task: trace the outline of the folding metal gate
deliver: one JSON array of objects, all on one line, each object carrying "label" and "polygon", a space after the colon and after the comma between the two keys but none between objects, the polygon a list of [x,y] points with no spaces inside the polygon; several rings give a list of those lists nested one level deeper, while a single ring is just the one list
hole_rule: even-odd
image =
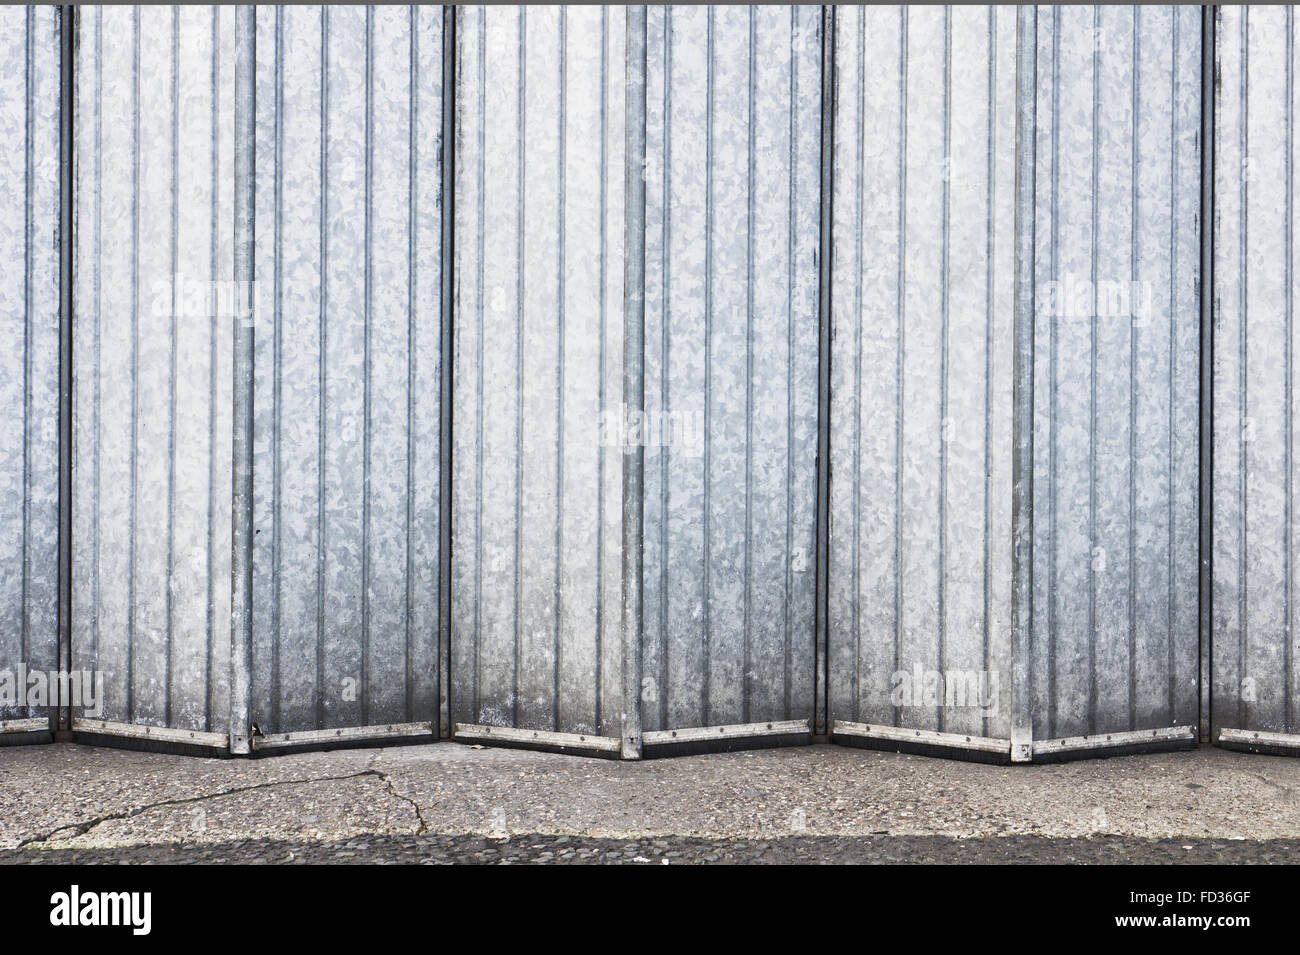
[{"label": "folding metal gate", "polygon": [[1013,761],[1193,744],[1197,734],[1247,749],[1300,750],[1292,626],[1293,13],[1280,9],[1113,8],[85,8],[2,10],[0,320],[14,346],[0,358],[0,390],[15,411],[0,430],[0,739],[44,740],[52,730],[237,753],[391,737],[480,739],[636,756],[697,748],[832,739]]}]

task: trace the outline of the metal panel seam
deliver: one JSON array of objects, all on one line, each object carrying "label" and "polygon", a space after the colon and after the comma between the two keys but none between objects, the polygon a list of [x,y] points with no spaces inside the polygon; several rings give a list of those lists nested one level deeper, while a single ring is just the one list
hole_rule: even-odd
[{"label": "metal panel seam", "polygon": [[822,62],[820,200],[818,319],[819,330],[817,439],[815,587],[815,630],[814,733],[825,736],[830,726],[829,682],[829,560],[830,500],[830,396],[833,195],[835,98],[835,9],[825,5],[822,9]]},{"label": "metal panel seam", "polygon": [[[625,252],[624,400],[630,414],[644,413],[645,309],[646,110],[647,76],[647,10],[643,4],[628,9],[626,61]],[[642,578],[644,558],[644,446],[639,442],[623,449],[622,607],[624,696],[620,753],[625,760],[641,757],[641,712]]]},{"label": "metal panel seam", "polygon": [[232,622],[230,676],[230,752],[243,755],[250,754],[250,728],[253,609],[253,391],[254,300],[252,290],[255,248],[255,171],[253,167],[255,139],[255,7],[245,5],[236,11],[234,219],[234,278],[237,317],[234,323],[232,499]]},{"label": "metal panel seam", "polygon": [[1035,182],[1037,67],[1037,9],[1030,4],[1018,8],[1016,89],[1015,302],[1014,319],[1013,480],[1012,655],[1013,677],[1012,700],[1012,761],[1025,763],[1032,758],[1032,736],[1029,659],[1032,636],[1033,564],[1033,496],[1034,360]]}]

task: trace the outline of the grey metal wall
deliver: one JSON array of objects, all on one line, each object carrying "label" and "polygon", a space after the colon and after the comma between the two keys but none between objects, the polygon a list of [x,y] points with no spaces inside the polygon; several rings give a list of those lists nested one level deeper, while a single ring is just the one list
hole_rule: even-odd
[{"label": "grey metal wall", "polygon": [[[842,8],[837,11],[832,326],[829,696],[836,733],[852,732],[846,723],[1009,739],[1010,728],[1011,347],[1016,23],[1014,8]],[[949,680],[964,687],[961,697],[945,694]]]},{"label": "grey metal wall", "polygon": [[441,8],[282,6],[257,10],[256,249],[257,302],[255,371],[253,722],[269,737],[335,728],[410,724],[436,734],[439,721],[439,558],[443,14]]},{"label": "grey metal wall", "polygon": [[1034,610],[1031,654],[1033,735],[1036,740],[1196,724],[1198,711],[1198,459],[1200,359],[1199,268],[1201,15],[1198,7],[1042,7],[1038,17],[1038,74],[1034,464]]},{"label": "grey metal wall", "polygon": [[1220,83],[1217,93],[1215,136],[1213,523],[1213,728],[1216,740],[1223,729],[1300,734],[1300,691],[1293,626],[1296,559],[1294,356],[1297,342],[1293,316],[1296,267],[1293,236],[1295,137],[1295,14],[1286,7],[1223,8],[1218,14],[1217,55]]},{"label": "grey metal wall", "polygon": [[626,12],[620,8],[462,8],[458,12],[456,211],[454,523],[451,711],[459,736],[482,732],[473,726],[507,727],[617,738],[622,714],[621,548],[623,255],[624,107]]},{"label": "grey metal wall", "polygon": [[[645,418],[624,401],[625,162],[627,14],[621,7],[458,10],[454,410],[444,407],[444,12],[440,9],[282,7],[257,11],[252,719],[268,744],[307,741],[320,732],[559,731],[609,750],[633,705],[652,744],[700,727],[804,724],[814,712],[818,359],[830,362],[829,706],[837,734],[946,733],[1002,748],[1013,731],[1012,548],[1016,13],[1006,8],[843,8],[835,11],[832,185],[823,193],[822,11],[798,7],[653,8],[649,13],[645,246]],[[1222,9],[1216,53],[1214,395],[1201,391],[1201,12],[1169,7],[1042,8],[1037,12],[1034,236],[1032,604],[1026,692],[1037,756],[1062,738],[1192,726],[1201,674],[1212,673],[1214,729],[1299,734],[1292,635],[1292,198],[1294,15],[1288,8]],[[224,746],[229,707],[232,440],[235,190],[234,13],[223,8],[82,8],[76,65],[72,666],[105,674],[105,708],[78,729],[166,728]],[[0,47],[0,322],[14,346],[0,358],[0,394],[14,411],[0,428],[0,670],[58,665],[59,18],[52,8],[3,8]],[[644,452],[644,602],[640,656],[624,660],[624,475],[632,447]],[[1198,425],[1213,397],[1212,646],[1198,647]],[[830,354],[819,355],[819,227],[831,199]],[[454,468],[454,566],[441,565],[444,466]],[[455,410],[454,455],[442,461],[447,411]],[[977,700],[944,698],[954,675]],[[41,714],[0,706],[0,724]],[[640,669],[637,702],[623,680]]]},{"label": "grey metal wall", "polygon": [[[58,667],[58,482],[59,264],[58,256],[60,71],[59,12],[55,7],[0,7],[0,341],[0,406],[6,410],[0,423],[0,671],[20,683],[19,666],[47,672]],[[0,734],[27,724],[5,725],[11,721],[43,719],[46,711],[13,704],[27,702],[16,697],[0,701]]]},{"label": "grey metal wall", "polygon": [[821,121],[821,11],[814,7],[655,7],[648,14],[645,405],[650,423],[645,439],[645,534],[642,714],[647,746],[666,730],[813,718],[815,445],[817,425],[817,274]]},{"label": "grey metal wall", "polygon": [[73,664],[76,669],[100,669],[106,682],[102,720],[224,734],[227,721],[230,573],[230,309],[231,245],[231,104],[232,12],[219,8],[89,7],[81,9],[77,65],[76,186],[73,568]]}]

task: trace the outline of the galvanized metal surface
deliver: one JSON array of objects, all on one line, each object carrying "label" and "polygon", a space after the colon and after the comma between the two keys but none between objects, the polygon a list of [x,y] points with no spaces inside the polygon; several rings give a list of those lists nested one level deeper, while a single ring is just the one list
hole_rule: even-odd
[{"label": "galvanized metal surface", "polygon": [[835,721],[1009,739],[1011,696],[1012,256],[1014,244],[1016,25],[1015,10],[929,7],[839,9],[836,14],[835,215],[831,364],[830,703]]},{"label": "galvanized metal surface", "polygon": [[1198,715],[1198,637],[1199,233],[1201,25],[1198,9],[1188,7],[1055,7],[1039,12],[1034,457],[1033,736],[1038,740],[1193,724]]},{"label": "galvanized metal surface", "polygon": [[815,456],[817,423],[818,270],[821,73],[820,10],[796,7],[651,8],[649,39],[646,295],[645,586],[642,711],[646,731],[807,719],[813,717],[814,635]]},{"label": "galvanized metal surface", "polygon": [[78,44],[74,400],[73,602],[72,667],[104,673],[102,712],[75,710],[73,716],[206,732],[226,730],[229,698],[231,446],[231,318],[212,304],[227,301],[233,269],[231,243],[233,11],[222,8],[82,8]]},{"label": "galvanized metal surface", "polygon": [[457,90],[454,519],[451,712],[457,723],[619,738],[624,709],[621,607],[623,450],[624,114],[627,11],[621,8],[463,8],[457,23],[459,81]]},{"label": "galvanized metal surface", "polygon": [[257,314],[255,365],[252,722],[270,738],[305,731],[419,722],[436,733],[439,717],[439,639],[441,446],[443,18],[441,8],[283,6],[257,10],[256,245]]},{"label": "galvanized metal surface", "polygon": [[6,344],[0,357],[0,401],[6,412],[0,426],[0,681],[7,675],[10,693],[0,699],[0,722],[46,717],[45,708],[27,705],[26,686],[17,686],[20,665],[45,672],[58,667],[58,427],[59,321],[59,145],[60,59],[58,11],[54,8],[6,7],[0,10],[0,334]]},{"label": "galvanized metal surface", "polygon": [[1295,13],[1290,7],[1223,8],[1217,30],[1219,81],[1215,122],[1215,271],[1213,485],[1213,678],[1212,723],[1216,739],[1221,729],[1300,734],[1300,677],[1297,673],[1294,615],[1296,573],[1295,436],[1296,397],[1293,386],[1297,340],[1294,318],[1296,279],[1294,230],[1295,201]]},{"label": "galvanized metal surface", "polygon": [[[1293,12],[1222,9],[1215,52],[1195,8],[458,8],[85,8],[79,13],[75,103],[75,338],[60,356],[60,15],[42,7],[0,10],[0,191],[9,207],[0,235],[0,319],[10,331],[0,384],[16,413],[0,431],[0,670],[59,666],[59,620],[70,621],[71,667],[104,673],[102,708],[73,714],[81,731],[249,749],[449,731],[639,755],[641,746],[810,729],[1036,755],[1182,741],[1199,714],[1224,742],[1253,747],[1300,735],[1293,639]],[[72,358],[72,526],[59,535],[59,385]],[[59,614],[59,539],[71,548],[71,609]],[[256,324],[241,327],[234,279],[256,284]],[[45,712],[0,704],[0,729],[26,729]],[[1215,265],[1215,316],[1204,322],[1199,279]],[[1208,116],[1202,59],[1219,69],[1217,112]],[[455,299],[455,369],[443,370]],[[1201,208],[1212,201],[1218,216],[1202,242]]]},{"label": "galvanized metal surface", "polygon": [[247,755],[254,730],[251,715],[252,686],[254,506],[253,487],[254,423],[253,391],[255,315],[252,296],[255,250],[255,162],[256,18],[253,6],[242,6],[236,11],[234,81],[234,219],[233,252],[234,293],[233,326],[232,509],[231,585],[230,752]]}]

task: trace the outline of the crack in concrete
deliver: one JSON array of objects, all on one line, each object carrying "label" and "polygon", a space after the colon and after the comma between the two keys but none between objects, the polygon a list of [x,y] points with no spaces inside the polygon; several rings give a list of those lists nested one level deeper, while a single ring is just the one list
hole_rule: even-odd
[{"label": "crack in concrete", "polygon": [[418,827],[415,835],[423,835],[429,832],[429,828],[421,807],[415,800],[397,791],[389,775],[375,768],[376,764],[383,754],[381,750],[372,757],[367,765],[367,771],[373,773],[383,780],[389,792],[392,796],[409,804],[414,812],[418,822]]},{"label": "crack in concrete", "polygon": [[[31,836],[19,842],[15,848],[22,849],[46,843],[59,833],[71,830],[72,837],[81,836],[103,823],[138,817],[155,809],[193,804],[254,791],[297,785],[349,780],[372,776],[383,780],[392,792],[392,785],[385,774],[371,767],[359,772],[341,775],[272,781],[254,784],[202,795],[156,801],[127,810],[102,815],[78,822],[61,825],[41,835]],[[424,821],[416,807],[423,831]],[[414,803],[394,792],[395,796]]]},{"label": "crack in concrete", "polygon": [[397,791],[388,775],[376,770],[371,770],[384,781],[390,794],[410,805],[415,814],[419,824],[415,835],[425,835],[428,831],[428,826],[420,806],[415,800]]}]

